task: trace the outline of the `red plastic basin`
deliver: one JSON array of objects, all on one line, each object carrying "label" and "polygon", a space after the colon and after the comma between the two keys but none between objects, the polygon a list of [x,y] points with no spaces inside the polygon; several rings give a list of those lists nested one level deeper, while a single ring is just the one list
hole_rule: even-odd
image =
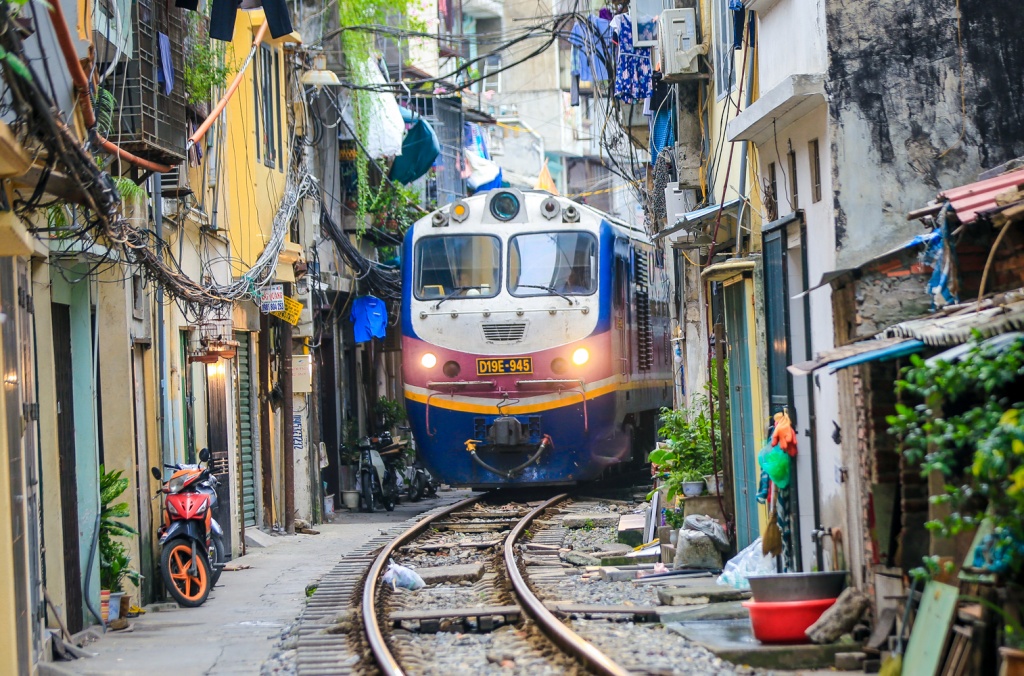
[{"label": "red plastic basin", "polygon": [[774,643],[789,644],[810,642],[804,632],[830,607],[836,602],[836,598],[787,602],[768,602],[746,601],[741,604],[749,610],[755,638],[764,643]]}]

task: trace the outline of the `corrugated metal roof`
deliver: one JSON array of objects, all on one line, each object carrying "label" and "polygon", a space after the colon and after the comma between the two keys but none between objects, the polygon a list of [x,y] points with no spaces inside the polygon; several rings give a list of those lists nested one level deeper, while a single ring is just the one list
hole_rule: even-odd
[{"label": "corrugated metal roof", "polygon": [[1024,169],[1013,171],[985,180],[944,191],[939,194],[939,202],[949,201],[960,223],[969,223],[975,221],[979,214],[998,208],[995,199],[997,195],[1004,193],[1020,186],[1024,186]]},{"label": "corrugated metal roof", "polygon": [[[895,357],[917,351],[921,348],[921,342],[914,340],[890,337],[865,340],[818,353],[815,359],[787,366],[788,371],[796,376],[807,375],[820,368],[830,364],[837,364],[833,371],[843,367],[878,359],[883,359],[889,356]],[[859,362],[850,361],[844,365],[838,365],[843,362],[856,359],[863,360]]]},{"label": "corrugated metal roof", "polygon": [[948,347],[967,342],[977,332],[983,339],[1011,331],[1024,329],[1024,288],[987,298],[980,304],[974,302],[948,307],[933,315],[900,323],[887,328],[881,335],[889,337],[913,338],[935,347]]}]

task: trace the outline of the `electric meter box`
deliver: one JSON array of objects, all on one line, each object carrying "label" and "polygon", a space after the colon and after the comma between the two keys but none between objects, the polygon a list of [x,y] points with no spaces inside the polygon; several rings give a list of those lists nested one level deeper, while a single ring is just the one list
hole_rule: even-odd
[{"label": "electric meter box", "polygon": [[699,75],[699,55],[704,52],[698,38],[696,12],[691,7],[682,9],[665,9],[660,16],[658,33],[662,63],[662,69],[666,81],[672,82],[690,78]]}]

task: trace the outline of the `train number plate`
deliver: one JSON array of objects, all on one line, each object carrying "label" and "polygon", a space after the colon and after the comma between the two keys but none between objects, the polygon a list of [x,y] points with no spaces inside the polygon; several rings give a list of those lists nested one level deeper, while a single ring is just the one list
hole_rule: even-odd
[{"label": "train number plate", "polygon": [[477,376],[505,374],[533,374],[533,366],[532,357],[514,357],[512,358],[495,358],[477,359]]}]

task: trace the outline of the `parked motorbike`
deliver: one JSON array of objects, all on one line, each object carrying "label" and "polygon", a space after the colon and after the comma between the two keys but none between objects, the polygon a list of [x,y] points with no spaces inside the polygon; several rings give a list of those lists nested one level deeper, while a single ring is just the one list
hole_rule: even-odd
[{"label": "parked motorbike", "polygon": [[[407,466],[403,472],[403,477],[408,488],[408,494],[411,501],[415,502],[426,497],[435,497],[440,484],[431,474],[422,462],[417,458],[412,464]],[[410,447],[415,458],[415,449],[414,440],[410,440]],[[398,427],[403,431],[410,431],[410,427]]]},{"label": "parked motorbike", "polygon": [[359,442],[360,453],[359,474],[361,502],[364,510],[373,513],[380,504],[388,511],[393,511],[399,499],[398,473],[397,462],[404,443],[393,444],[390,433],[386,432],[380,435],[365,437]]},{"label": "parked motorbike", "polygon": [[217,502],[216,488],[219,481],[209,471],[210,450],[203,448],[199,454],[200,464],[165,464],[163,468],[172,470],[172,476],[164,482],[162,472],[154,466],[151,471],[155,479],[164,483],[160,491],[164,495],[163,523],[157,531],[161,547],[161,575],[166,588],[178,604],[184,607],[197,607],[204,603],[222,571],[226,553],[223,544],[223,531],[211,514]]}]

